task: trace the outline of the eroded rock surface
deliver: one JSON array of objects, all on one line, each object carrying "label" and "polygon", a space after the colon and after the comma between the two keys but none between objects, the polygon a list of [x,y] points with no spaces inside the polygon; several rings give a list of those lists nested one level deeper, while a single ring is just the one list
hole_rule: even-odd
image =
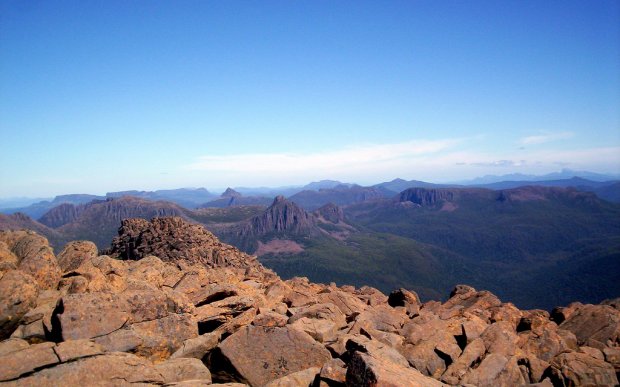
[{"label": "eroded rock surface", "polygon": [[0,385],[17,386],[98,385],[138,385],[202,386],[206,385],[293,386],[438,386],[445,385],[492,386],[535,385],[548,386],[617,385],[620,366],[620,313],[614,300],[600,305],[572,304],[552,311],[521,310],[490,293],[459,284],[446,302],[421,302],[414,292],[399,288],[388,296],[373,288],[315,284],[303,277],[283,281],[251,257],[221,243],[206,230],[176,218],[161,219],[124,221],[110,253],[118,258],[98,254],[88,242],[71,242],[56,259],[44,238],[27,231],[0,232]]}]

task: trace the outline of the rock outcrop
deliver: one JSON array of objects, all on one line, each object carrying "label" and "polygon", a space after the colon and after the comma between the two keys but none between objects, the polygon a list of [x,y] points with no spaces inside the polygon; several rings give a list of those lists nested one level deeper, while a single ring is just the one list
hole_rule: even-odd
[{"label": "rock outcrop", "polygon": [[343,209],[338,206],[332,203],[328,203],[315,211],[316,216],[321,217],[326,220],[332,223],[338,223],[345,220]]},{"label": "rock outcrop", "polygon": [[118,236],[113,239],[112,246],[106,253],[111,256],[129,260],[137,260],[153,254],[164,261],[176,262],[181,260],[193,263],[199,263],[209,267],[233,267],[245,269],[263,269],[255,257],[246,254],[229,245],[222,243],[210,232],[200,225],[191,224],[178,217],[168,217],[166,218],[153,218],[150,222],[143,219],[129,219],[123,220],[118,231]]},{"label": "rock outcrop", "polygon": [[620,312],[612,301],[604,305],[574,304],[551,313],[541,310],[521,310],[486,291],[479,291],[469,286],[457,286],[446,302],[421,302],[415,292],[400,288],[387,296],[374,288],[315,284],[302,277],[284,281],[260,265],[254,258],[222,244],[204,229],[175,218],[124,221],[112,250],[117,258],[99,254],[86,242],[70,242],[57,259],[50,251],[46,240],[31,232],[0,232],[0,385],[15,386],[102,385],[139,385],[320,386],[435,386],[453,385],[492,386],[534,385],[574,386],[585,385],[616,386],[620,367]]}]

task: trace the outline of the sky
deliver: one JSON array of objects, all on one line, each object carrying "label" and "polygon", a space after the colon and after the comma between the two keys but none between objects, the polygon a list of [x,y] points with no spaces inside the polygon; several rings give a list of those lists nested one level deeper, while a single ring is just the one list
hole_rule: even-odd
[{"label": "sky", "polygon": [[369,185],[397,178],[444,182],[511,173],[542,174],[568,169],[620,174],[620,1],[323,1],[145,1],[24,1],[4,0],[0,6],[0,197],[41,197],[67,193],[101,193],[132,189],[148,190],[187,187],[266,186],[297,185],[326,178]]}]

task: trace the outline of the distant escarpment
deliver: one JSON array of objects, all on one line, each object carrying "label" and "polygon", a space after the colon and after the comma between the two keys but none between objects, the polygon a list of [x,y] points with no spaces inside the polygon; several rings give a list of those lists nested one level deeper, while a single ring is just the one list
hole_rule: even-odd
[{"label": "distant escarpment", "polygon": [[364,187],[357,185],[339,185],[332,188],[322,188],[317,191],[311,190],[305,190],[297,193],[291,196],[290,200],[296,203],[305,209],[311,211],[315,210],[326,204],[331,203],[341,206],[370,201],[385,198],[382,191],[373,187]]},{"label": "distant escarpment", "polygon": [[399,194],[399,202],[410,202],[422,206],[430,206],[442,201],[453,201],[460,192],[450,189],[436,189],[414,188],[409,188]]},{"label": "distant escarpment", "polygon": [[76,221],[81,213],[88,207],[84,205],[76,205],[69,203],[65,203],[53,208],[44,214],[39,220],[39,222],[49,227],[53,228],[57,228],[69,223]]},{"label": "distant escarpment", "polygon": [[92,385],[191,386],[431,386],[617,386],[620,369],[620,314],[618,298],[598,305],[575,303],[552,310],[521,310],[491,293],[458,284],[444,303],[436,301],[421,302],[417,294],[402,287],[386,294],[372,287],[313,283],[304,277],[284,280],[252,261],[252,257],[232,251],[234,259],[213,260],[200,258],[229,253],[209,234],[177,217],[149,221],[129,220],[124,223],[114,246],[135,246],[131,259],[116,259],[98,253],[92,242],[71,242],[56,256],[45,238],[31,231],[0,232],[0,386],[88,386]]}]

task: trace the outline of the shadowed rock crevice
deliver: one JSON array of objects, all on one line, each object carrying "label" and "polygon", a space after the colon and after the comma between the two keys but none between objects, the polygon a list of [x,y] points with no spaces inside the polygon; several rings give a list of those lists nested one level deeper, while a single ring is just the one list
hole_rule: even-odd
[{"label": "shadowed rock crevice", "polygon": [[216,348],[207,355],[203,361],[207,367],[211,372],[213,383],[241,383],[248,384],[247,380],[243,378],[229,360],[224,356],[219,348]]},{"label": "shadowed rock crevice", "polygon": [[51,331],[48,332],[46,328],[45,332],[46,338],[49,341],[58,343],[63,341],[62,332],[62,327],[59,316],[64,313],[64,304],[62,299],[60,299],[57,304],[52,313],[51,322]]},{"label": "shadowed rock crevice", "polygon": [[222,291],[216,292],[211,295],[210,295],[203,300],[195,304],[196,307],[198,307],[220,301],[233,296],[237,296],[237,293],[233,291],[228,290],[224,290]]}]

